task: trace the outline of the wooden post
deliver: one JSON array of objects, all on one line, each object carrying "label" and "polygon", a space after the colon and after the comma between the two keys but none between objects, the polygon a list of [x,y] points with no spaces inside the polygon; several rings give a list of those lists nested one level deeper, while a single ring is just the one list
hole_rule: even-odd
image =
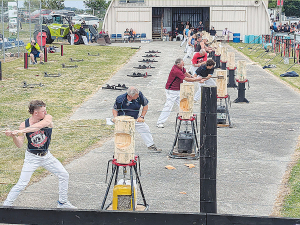
[{"label": "wooden post", "polygon": [[182,118],[183,119],[190,119],[193,115],[194,97],[194,84],[192,83],[181,83],[180,86],[180,109],[179,114]]},{"label": "wooden post", "polygon": [[245,81],[246,79],[246,61],[242,60],[240,60],[239,62],[238,60],[237,73],[237,79],[240,81]]},{"label": "wooden post", "polygon": [[228,52],[227,54],[228,60],[227,58],[227,63],[228,69],[235,69],[235,53],[233,52]]},{"label": "wooden post", "polygon": [[24,69],[28,69],[28,53],[24,53]]},{"label": "wooden post", "polygon": [[203,86],[201,92],[202,90],[201,99],[201,106],[200,129],[200,177],[200,213],[217,213],[216,181],[217,165],[217,88],[214,86]]},{"label": "wooden post", "polygon": [[215,55],[220,56],[221,54],[221,46],[220,48],[219,43],[216,47]]},{"label": "wooden post", "polygon": [[227,62],[227,47],[222,47],[221,52],[221,62]]},{"label": "wooden post", "polygon": [[119,116],[115,118],[115,132],[114,130],[115,138],[115,145],[114,158],[117,159],[117,162],[122,164],[126,164],[130,163],[130,160],[134,159],[135,149],[135,143],[134,139],[135,129],[135,120],[133,117],[127,116]]},{"label": "wooden post", "polygon": [[227,71],[225,70],[218,70],[216,71],[217,79],[217,96],[220,97],[226,97],[227,93]]}]

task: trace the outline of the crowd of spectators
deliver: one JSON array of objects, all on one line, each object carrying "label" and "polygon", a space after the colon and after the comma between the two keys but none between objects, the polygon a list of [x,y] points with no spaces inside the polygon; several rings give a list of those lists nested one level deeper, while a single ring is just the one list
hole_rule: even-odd
[{"label": "crowd of spectators", "polygon": [[283,33],[286,32],[291,33],[295,33],[300,34],[300,20],[297,24],[297,22],[290,24],[292,25],[279,23],[277,26],[276,22],[273,22],[273,25],[269,28],[273,31],[271,32],[279,32]]}]

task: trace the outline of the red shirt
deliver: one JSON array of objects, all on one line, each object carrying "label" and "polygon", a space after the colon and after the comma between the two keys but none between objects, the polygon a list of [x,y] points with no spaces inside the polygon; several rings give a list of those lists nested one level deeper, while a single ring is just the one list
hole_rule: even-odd
[{"label": "red shirt", "polygon": [[183,79],[187,76],[185,76],[186,70],[185,68],[180,69],[177,65],[174,65],[171,70],[167,81],[166,86],[165,88],[171,90],[180,90],[180,84],[183,83]]},{"label": "red shirt", "polygon": [[204,56],[200,56],[200,53],[198,52],[196,53],[195,53],[192,60],[192,64],[199,64],[197,63],[207,61],[207,54],[206,52]]}]

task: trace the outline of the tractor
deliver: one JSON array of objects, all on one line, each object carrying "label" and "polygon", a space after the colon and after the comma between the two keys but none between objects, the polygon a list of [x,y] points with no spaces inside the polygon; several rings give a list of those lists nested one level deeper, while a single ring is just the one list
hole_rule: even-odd
[{"label": "tractor", "polygon": [[[71,21],[71,17],[66,15],[58,14],[52,14],[52,22],[47,24],[43,19],[42,29],[40,25],[35,25],[34,38],[38,44],[44,45],[41,42],[41,30],[44,37],[46,36],[46,44],[50,44],[56,39],[68,39],[69,44],[70,42],[70,35],[69,33],[71,25],[72,27]],[[75,45],[82,44],[83,42],[81,36],[77,30],[79,29],[81,25],[79,24],[75,24],[73,25],[75,30],[74,35],[75,35],[74,42]]]}]

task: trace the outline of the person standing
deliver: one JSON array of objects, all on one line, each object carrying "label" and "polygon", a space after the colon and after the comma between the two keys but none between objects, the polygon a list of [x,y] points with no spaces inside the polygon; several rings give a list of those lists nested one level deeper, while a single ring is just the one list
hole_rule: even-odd
[{"label": "person standing", "polygon": [[188,40],[189,27],[187,24],[186,27],[183,32],[184,33],[184,37],[182,43],[181,42],[180,47],[182,47],[184,43]]},{"label": "person standing", "polygon": [[170,114],[172,109],[175,102],[179,107],[180,99],[180,84],[184,82],[182,81],[184,80],[188,82],[196,82],[201,80],[203,78],[193,77],[188,73],[187,73],[185,68],[184,67],[184,62],[181,58],[177,58],[179,59],[176,59],[175,64],[172,68],[169,75],[167,82],[165,86],[166,98],[166,102],[158,119],[157,123],[157,127],[160,128],[164,128],[164,124],[167,120]]},{"label": "person standing", "polygon": [[84,25],[82,22],[80,29],[79,30],[79,34],[80,34],[85,45],[88,45],[87,34],[83,26]]},{"label": "person standing", "polygon": [[10,131],[10,130],[5,131],[6,136],[12,137],[13,141],[18,148],[22,148],[26,136],[28,142],[22,171],[19,180],[16,185],[12,188],[2,206],[12,206],[14,201],[15,201],[22,190],[27,186],[34,171],[41,166],[58,177],[59,181],[59,199],[57,207],[60,208],[71,208],[75,209],[76,207],[71,204],[68,200],[68,185],[69,175],[61,163],[50,153],[49,148],[53,127],[52,116],[46,113],[46,105],[43,101],[35,100],[30,102],[28,111],[32,115],[30,117],[20,124],[19,130]]},{"label": "person standing", "polygon": [[35,63],[36,65],[35,58],[40,58],[40,64],[45,64],[42,61],[42,57],[43,59],[44,55],[41,51],[40,53],[40,47],[37,42],[36,44],[35,39],[31,40],[32,41],[25,46],[27,47],[25,47],[28,52],[29,55],[31,59],[31,61],[34,65]]},{"label": "person standing", "polygon": [[[145,118],[148,108],[148,101],[146,97],[135,87],[129,87],[126,93],[121,95],[117,97],[114,105],[112,111],[114,118],[118,116],[130,116],[136,119],[135,128],[137,132],[139,132],[144,142],[149,150],[156,152],[161,152],[161,149],[157,148],[153,140],[150,130],[149,126],[144,122]],[[139,112],[142,105],[143,106],[141,114],[139,116]]]},{"label": "person standing", "polygon": [[195,42],[196,34],[194,34],[190,37],[189,37],[188,41],[187,52],[184,57],[183,60],[185,61],[189,56],[190,58],[192,54],[193,56]]},{"label": "person standing", "polygon": [[197,26],[197,30],[198,32],[202,32],[204,30],[204,26],[202,22],[203,21],[199,21],[199,25]]},{"label": "person standing", "polygon": [[233,32],[230,31],[226,28],[225,28],[222,33],[222,36],[224,36],[224,39],[225,41],[229,41],[229,34]]},{"label": "person standing", "polygon": [[211,37],[212,35],[213,39],[214,40],[217,35],[216,31],[214,27],[213,26],[209,32]]},{"label": "person standing", "polygon": [[211,78],[214,72],[214,67],[215,63],[212,59],[208,59],[206,63],[200,66],[195,72],[194,77],[196,77],[200,78],[200,80],[198,84],[198,90],[195,94],[194,99],[194,101],[198,101],[201,97],[201,87],[205,85],[210,85],[214,86],[216,85],[215,81]]},{"label": "person standing", "polygon": [[195,74],[195,71],[202,65],[206,64],[207,58],[207,54],[205,50],[206,49],[201,49],[200,51],[195,53],[192,59],[192,64],[189,70],[192,74]]}]

